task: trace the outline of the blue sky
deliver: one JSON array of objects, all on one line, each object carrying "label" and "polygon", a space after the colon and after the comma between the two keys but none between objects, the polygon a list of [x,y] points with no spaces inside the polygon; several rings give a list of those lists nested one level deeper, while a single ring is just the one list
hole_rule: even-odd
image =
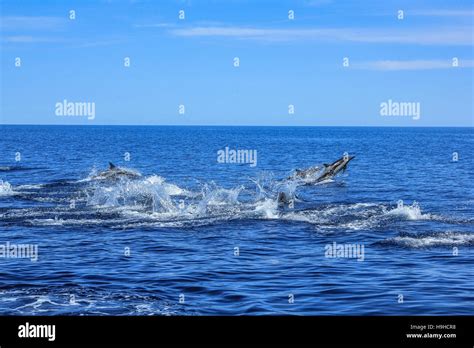
[{"label": "blue sky", "polygon": [[[131,1],[9,1],[1,1],[1,97],[0,122],[7,124],[115,124],[197,125],[429,126],[473,126],[473,69],[474,65],[473,24],[474,13],[472,0],[444,1],[375,1],[300,0],[288,1],[245,0]],[[417,121],[410,117],[389,117],[380,115],[380,104],[389,100],[420,103],[421,117]],[[60,117],[55,114],[55,104],[64,100],[72,102],[95,102],[96,114],[93,120],[82,117]],[[288,19],[288,10],[294,10],[295,20]],[[124,67],[124,57],[130,57],[130,67]],[[343,57],[349,57],[349,67],[343,67]],[[452,67],[453,57],[458,57],[459,67]],[[179,114],[179,104],[185,105],[185,115]],[[69,10],[75,10],[76,19],[69,19]],[[185,11],[185,20],[178,19],[180,9]],[[294,105],[295,114],[288,114],[289,104]],[[235,56],[240,59],[240,67],[233,66]],[[21,58],[21,67],[14,66],[16,57]],[[404,19],[397,19],[399,9],[403,11]]]}]

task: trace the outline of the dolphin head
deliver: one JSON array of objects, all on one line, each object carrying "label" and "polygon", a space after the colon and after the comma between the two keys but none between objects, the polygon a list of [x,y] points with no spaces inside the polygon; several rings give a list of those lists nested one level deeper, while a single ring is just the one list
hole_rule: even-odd
[{"label": "dolphin head", "polygon": [[342,159],[342,166],[340,168],[344,173],[347,168],[347,165],[351,160],[355,158],[355,156],[344,156]]}]

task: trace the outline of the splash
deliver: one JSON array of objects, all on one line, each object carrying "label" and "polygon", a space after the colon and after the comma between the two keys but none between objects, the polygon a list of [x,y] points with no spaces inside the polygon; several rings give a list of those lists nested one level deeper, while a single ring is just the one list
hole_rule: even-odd
[{"label": "splash", "polygon": [[279,218],[278,209],[278,203],[274,200],[270,199],[266,199],[262,201],[257,203],[255,207],[255,212],[259,215],[266,219],[275,219]]},{"label": "splash", "polygon": [[275,200],[277,203],[279,195],[284,195],[287,201],[293,201],[297,200],[296,190],[301,184],[301,180],[289,178],[285,180],[277,180],[273,177],[273,173],[269,172],[264,172],[259,175],[256,179],[251,179],[255,185],[256,191],[255,201],[268,200]]},{"label": "splash", "polygon": [[13,189],[12,190],[12,185],[9,183],[0,179],[0,196],[7,196],[11,195],[15,193]]},{"label": "splash", "polygon": [[191,212],[198,216],[205,216],[211,214],[227,214],[228,215],[233,211],[239,210],[239,196],[244,187],[242,186],[232,189],[220,188],[212,182],[210,185],[206,184],[202,188],[200,197],[202,198],[196,202],[191,203],[188,207],[187,212]]},{"label": "splash", "polygon": [[103,207],[118,207],[123,206],[140,207],[146,209],[150,209],[154,212],[167,212],[176,211],[177,209],[171,199],[171,194],[176,193],[182,193],[176,185],[169,185],[165,183],[163,178],[155,176],[141,180],[130,180],[126,178],[122,178],[115,182],[105,184],[101,181],[94,182],[91,187],[86,193],[88,197],[87,201],[87,205]]},{"label": "splash", "polygon": [[[202,184],[192,189],[183,188],[158,175],[136,178],[120,177],[113,180],[99,180],[91,179],[97,171],[93,170],[85,180],[75,181],[62,181],[45,184],[23,186],[23,191],[16,193],[20,199],[45,203],[42,207],[23,209],[7,209],[0,212],[3,222],[10,225],[21,224],[47,226],[103,226],[113,228],[136,228],[150,226],[176,227],[199,226],[223,223],[233,220],[271,220],[292,221],[312,225],[317,231],[368,230],[402,221],[435,220],[447,223],[463,224],[467,222],[422,212],[420,205],[414,201],[412,205],[396,206],[369,202],[320,204],[299,200],[297,193],[298,189],[302,184],[302,180],[289,178],[281,180],[275,178],[273,172],[263,172],[254,178],[250,178],[250,184],[229,188],[220,186],[213,182]],[[12,194],[13,190],[10,184],[0,181],[0,193]],[[286,202],[278,202],[278,196],[283,193]]]},{"label": "splash", "polygon": [[401,206],[397,206],[397,208],[387,211],[387,215],[404,217],[405,218],[409,220],[429,220],[433,217],[432,216],[431,214],[422,214],[421,209],[418,203],[419,202],[414,201],[411,206],[407,206],[405,205]]}]

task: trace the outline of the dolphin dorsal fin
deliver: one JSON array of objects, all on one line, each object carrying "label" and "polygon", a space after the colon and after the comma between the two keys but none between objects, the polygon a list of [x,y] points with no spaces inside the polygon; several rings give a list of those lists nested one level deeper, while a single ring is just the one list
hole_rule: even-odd
[{"label": "dolphin dorsal fin", "polygon": [[326,167],[331,166],[328,164],[324,163],[323,166]]},{"label": "dolphin dorsal fin", "polygon": [[111,170],[116,168],[116,167],[113,163],[109,162],[109,169]]}]

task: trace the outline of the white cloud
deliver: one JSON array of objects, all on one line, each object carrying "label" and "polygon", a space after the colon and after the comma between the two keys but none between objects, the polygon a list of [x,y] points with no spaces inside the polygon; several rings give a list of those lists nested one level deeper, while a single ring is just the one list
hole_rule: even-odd
[{"label": "white cloud", "polygon": [[38,16],[2,16],[0,19],[0,29],[3,31],[31,30],[49,30],[61,28],[66,22],[67,18],[58,17]]},{"label": "white cloud", "polygon": [[409,29],[355,28],[311,28],[289,29],[255,28],[247,27],[202,26],[177,29],[173,29],[169,31],[172,35],[184,37],[229,37],[239,39],[250,39],[276,42],[281,41],[312,40],[334,42],[388,43],[432,45],[473,45],[472,27],[458,27],[444,28],[438,27],[421,29],[421,28],[407,30]]},{"label": "white cloud", "polygon": [[439,10],[433,9],[435,10],[423,10],[407,11],[408,16],[409,15],[421,16],[440,17],[465,17],[474,16],[474,11],[472,10]]},{"label": "white cloud", "polygon": [[40,43],[55,42],[59,42],[63,41],[63,40],[55,38],[41,37],[36,37],[29,35],[15,35],[11,36],[7,36],[2,39],[3,42],[8,43]]},{"label": "white cloud", "polygon": [[356,69],[373,70],[389,71],[410,70],[422,70],[445,69],[466,68],[470,68],[474,67],[474,60],[466,59],[468,60],[459,59],[459,67],[453,67],[451,58],[446,60],[383,60],[366,62],[358,63],[352,63],[351,66]]},{"label": "white cloud", "polygon": [[121,38],[111,39],[98,40],[94,41],[74,42],[72,46],[72,47],[79,48],[97,47],[101,46],[105,46],[120,45],[124,44],[128,39],[124,37]]},{"label": "white cloud", "polygon": [[30,35],[11,35],[0,38],[0,42],[7,44],[24,44],[49,43],[60,43],[68,46],[69,47],[82,48],[91,47],[106,46],[122,44],[126,41],[126,38],[107,39],[91,41],[86,39],[68,39],[57,37],[32,36]]},{"label": "white cloud", "polygon": [[165,28],[176,27],[176,24],[172,23],[160,22],[162,23],[139,24],[134,24],[133,26],[136,28]]},{"label": "white cloud", "polygon": [[305,6],[314,7],[322,6],[324,5],[328,5],[333,3],[333,0],[304,0],[303,3]]}]

